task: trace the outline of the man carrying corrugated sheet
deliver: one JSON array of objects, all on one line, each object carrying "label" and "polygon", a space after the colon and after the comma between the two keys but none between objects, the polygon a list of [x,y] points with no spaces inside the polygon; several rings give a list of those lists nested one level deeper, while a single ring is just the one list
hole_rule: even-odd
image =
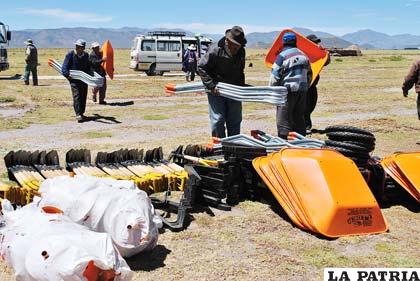
[{"label": "man carrying corrugated sheet", "polygon": [[78,39],[75,43],[75,49],[68,52],[64,60],[62,67],[62,74],[69,80],[71,88],[73,99],[73,105],[76,116],[76,120],[80,123],[86,120],[85,119],[84,112],[85,114],[87,95],[88,85],[80,80],[74,79],[70,76],[70,70],[77,70],[85,72],[91,75],[93,74],[91,70],[88,53],[84,51],[86,46],[86,42],[82,39]]},{"label": "man carrying corrugated sheet", "polygon": [[198,66],[198,72],[205,86],[208,90],[209,112],[212,136],[222,138],[226,137],[225,124],[228,136],[236,135],[240,133],[240,127],[242,119],[242,106],[241,102],[226,98],[219,95],[219,91],[217,87],[217,82],[222,82],[240,86],[245,86],[245,76],[244,72],[245,62],[245,51],[244,47],[247,41],[242,28],[237,25],[226,31],[225,36],[216,43],[210,45],[208,51],[200,60]]}]

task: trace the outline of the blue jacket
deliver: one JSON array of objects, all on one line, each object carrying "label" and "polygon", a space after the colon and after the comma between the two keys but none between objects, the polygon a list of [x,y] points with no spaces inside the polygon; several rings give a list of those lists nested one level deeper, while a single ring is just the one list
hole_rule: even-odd
[{"label": "blue jacket", "polygon": [[76,54],[74,50],[70,51],[69,51],[65,57],[62,67],[62,72],[63,76],[68,77],[69,77],[70,73],[70,70],[79,70],[87,73],[91,75],[93,74],[91,70],[88,53],[84,52],[83,53],[80,57]]},{"label": "blue jacket", "polygon": [[310,85],[312,78],[312,72],[309,60],[305,54],[296,47],[291,47],[285,46],[277,57],[275,62],[272,67],[271,75],[270,84],[277,86],[285,86],[289,88],[293,92],[303,91],[307,91]]}]

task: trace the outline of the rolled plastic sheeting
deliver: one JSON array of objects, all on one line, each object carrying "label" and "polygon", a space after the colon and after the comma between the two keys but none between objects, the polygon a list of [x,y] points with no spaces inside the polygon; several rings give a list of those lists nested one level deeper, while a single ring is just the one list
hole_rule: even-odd
[{"label": "rolled plastic sheeting", "polygon": [[[79,80],[85,83],[90,86],[95,87],[102,87],[104,82],[104,79],[98,73],[94,72],[94,76],[92,76],[82,71],[76,70],[70,70],[70,76],[74,79]],[[52,59],[48,59],[48,64],[58,72],[62,75],[62,65],[60,64],[56,61]]]},{"label": "rolled plastic sheeting", "polygon": [[158,238],[158,229],[156,223],[157,219],[154,214],[154,210],[150,199],[144,191],[137,189],[133,181],[106,179],[82,175],[76,175],[75,177],[63,176],[45,180],[42,184],[39,191],[43,195],[38,205],[43,206],[53,205],[62,210],[70,219],[79,224],[86,226],[91,230],[99,232],[106,232],[110,235],[114,243],[123,257],[130,257],[143,251],[153,249],[156,245]]},{"label": "rolled plastic sheeting", "polygon": [[[220,82],[221,83],[216,84],[221,96],[242,102],[253,102],[266,103],[276,105],[282,105],[286,103],[287,99],[287,95],[288,91],[286,87],[278,86],[250,86],[248,87],[238,86]],[[170,94],[192,93],[197,92],[203,92],[208,91],[202,83],[198,82],[199,83],[187,83],[178,85],[168,84],[166,86],[166,92]]]},{"label": "rolled plastic sheeting", "polygon": [[[98,280],[111,280],[127,281],[132,279],[132,271],[113,245],[109,234],[91,231],[87,227],[76,224],[64,215],[57,213],[47,213],[33,203],[14,211],[9,210],[4,213],[2,226],[0,230],[2,238],[0,245],[0,252],[7,264],[13,267],[17,280],[37,281],[42,280],[87,280],[91,281]],[[105,277],[106,276],[110,279],[99,279]]]}]

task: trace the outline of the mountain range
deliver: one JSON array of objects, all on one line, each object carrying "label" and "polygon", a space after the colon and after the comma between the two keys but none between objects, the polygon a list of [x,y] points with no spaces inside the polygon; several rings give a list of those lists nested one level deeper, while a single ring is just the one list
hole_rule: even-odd
[{"label": "mountain range", "polygon": [[[131,47],[133,38],[138,34],[146,34],[153,29],[132,27],[112,28],[90,28],[80,27],[78,28],[35,29],[12,31],[12,40],[10,44],[11,47],[23,47],[25,39],[32,38],[37,46],[43,48],[71,48],[73,44],[78,38],[82,38],[90,42],[95,41],[102,42],[109,38],[115,48],[127,48]],[[322,45],[325,47],[345,48],[351,45],[355,44],[364,49],[391,49],[416,48],[420,46],[420,36],[408,34],[390,35],[367,29],[339,36],[320,31],[315,31],[310,29],[295,27],[293,29],[304,35],[315,34],[322,40]],[[252,47],[265,48],[270,47],[272,43],[278,35],[280,31],[272,31],[270,32],[253,32],[246,35],[248,42],[247,46]],[[205,36],[217,40],[223,36],[222,34],[202,34]],[[186,31],[187,36],[193,36],[194,32]],[[181,31],[179,28],[174,31]]]}]

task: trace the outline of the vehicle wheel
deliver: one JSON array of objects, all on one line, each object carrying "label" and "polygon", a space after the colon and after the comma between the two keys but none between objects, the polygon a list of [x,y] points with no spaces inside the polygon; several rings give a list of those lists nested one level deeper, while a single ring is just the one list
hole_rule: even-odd
[{"label": "vehicle wheel", "polygon": [[373,145],[375,141],[375,137],[373,136],[362,134],[346,132],[329,132],[331,133],[327,133],[327,135],[330,140],[339,141],[352,141],[361,142],[366,144]]},{"label": "vehicle wheel", "polygon": [[149,69],[150,70],[146,71],[147,76],[155,76],[156,74],[156,64],[152,64]]},{"label": "vehicle wheel", "polygon": [[361,134],[365,135],[374,136],[372,133],[366,130],[351,126],[343,125],[332,125],[334,126],[329,126],[325,128],[325,132],[327,133],[332,132],[347,132]]},{"label": "vehicle wheel", "polygon": [[325,144],[328,146],[332,146],[345,148],[356,152],[367,152],[367,153],[371,152],[373,147],[370,144],[369,146],[363,143],[359,143],[349,142],[339,141],[325,140]]}]

